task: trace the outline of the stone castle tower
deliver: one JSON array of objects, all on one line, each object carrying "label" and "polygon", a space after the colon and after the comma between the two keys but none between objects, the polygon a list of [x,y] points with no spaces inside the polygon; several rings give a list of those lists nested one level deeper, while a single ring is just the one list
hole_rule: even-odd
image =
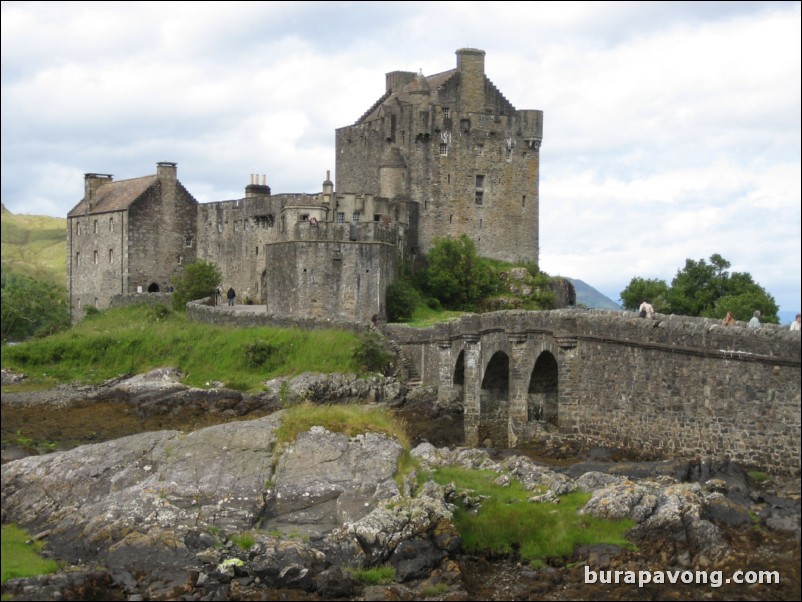
[{"label": "stone castle tower", "polygon": [[484,50],[458,49],[456,68],[433,76],[400,71],[386,74],[386,92],[355,124],[336,130],[337,191],[327,171],[321,192],[272,194],[265,177],[252,174],[244,198],[199,204],[178,180],[176,163],[158,162],[156,175],[118,181],[105,174],[85,174],[85,196],[68,214],[68,290],[73,319],[81,319],[85,305],[107,309],[115,296],[170,291],[175,276],[196,259],[216,263],[223,275],[222,290],[233,287],[241,300],[265,305],[268,313],[277,317],[368,323],[374,315],[385,318],[385,292],[403,261],[417,259],[428,252],[435,238],[467,235],[476,242],[480,255],[501,260],[538,262],[539,150],[542,134],[542,111],[517,111],[484,74]]},{"label": "stone castle tower", "polygon": [[506,261],[538,261],[539,151],[542,138],[543,113],[537,110],[517,110],[485,75],[485,51],[466,48],[457,51],[456,68],[431,76],[402,71],[387,73],[385,93],[355,124],[336,130],[336,170],[338,191],[359,191],[393,199],[414,201],[417,215],[416,224],[410,224],[410,245],[425,254],[436,237],[455,237],[466,234],[476,242],[480,255]]}]

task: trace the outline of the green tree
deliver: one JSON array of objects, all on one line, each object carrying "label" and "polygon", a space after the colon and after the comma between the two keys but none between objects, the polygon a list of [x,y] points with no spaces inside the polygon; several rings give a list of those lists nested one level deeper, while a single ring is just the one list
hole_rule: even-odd
[{"label": "green tree", "polygon": [[650,298],[657,312],[691,316],[722,318],[731,310],[738,320],[748,321],[755,310],[761,311],[763,322],[780,323],[776,313],[780,310],[773,297],[754,281],[750,273],[728,272],[731,263],[718,254],[712,254],[709,261],[686,259],[685,266],[678,271],[669,288],[662,280],[651,280],[635,277],[620,295],[626,309],[636,309],[643,298]]},{"label": "green tree", "polygon": [[409,320],[411,318],[416,307],[420,302],[420,294],[415,288],[407,279],[402,277],[396,280],[387,287],[386,294],[386,304],[388,320],[394,322]]},{"label": "green tree", "polygon": [[497,288],[497,277],[489,263],[478,256],[475,244],[468,236],[464,234],[457,239],[447,238],[434,239],[432,247],[427,256],[428,265],[425,276],[425,284],[428,294],[438,299],[444,307],[451,309],[473,310],[477,301],[490,294]]},{"label": "green tree", "polygon": [[183,272],[174,281],[175,290],[173,294],[173,305],[176,310],[183,310],[187,302],[206,297],[213,296],[216,289],[222,282],[221,270],[213,263],[199,260],[186,266]]},{"label": "green tree", "polygon": [[3,272],[2,279],[2,297],[0,301],[2,340],[14,339],[19,340],[33,336],[45,336],[70,327],[70,317],[65,288],[42,282],[23,275]]},{"label": "green tree", "polygon": [[660,279],[646,279],[635,276],[630,282],[626,288],[620,293],[620,298],[623,308],[634,311],[637,310],[644,299],[648,299],[658,313],[665,313],[668,309],[667,297],[669,288],[666,282]]}]

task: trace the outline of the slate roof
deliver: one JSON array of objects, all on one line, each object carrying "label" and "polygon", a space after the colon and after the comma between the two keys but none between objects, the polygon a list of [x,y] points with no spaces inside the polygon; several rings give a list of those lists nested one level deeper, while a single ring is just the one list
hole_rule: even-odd
[{"label": "slate roof", "polygon": [[[381,107],[392,102],[400,102],[407,103],[411,102],[411,94],[425,89],[418,75],[414,78],[397,92],[386,92],[356,123],[356,124],[377,118]],[[428,86],[429,90],[436,90],[443,85],[453,76],[458,73],[457,69],[452,69],[441,73],[425,77],[425,82]]]},{"label": "slate roof", "polygon": [[125,210],[152,186],[159,182],[156,175],[111,182],[99,186],[95,193],[95,200],[92,211],[88,212],[88,202],[85,197],[69,212],[67,217],[79,217],[85,215]]}]

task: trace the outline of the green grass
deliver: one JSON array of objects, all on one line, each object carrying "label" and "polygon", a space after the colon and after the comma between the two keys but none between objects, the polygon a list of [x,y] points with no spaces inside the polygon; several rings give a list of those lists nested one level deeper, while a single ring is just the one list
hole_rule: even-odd
[{"label": "green grass", "polygon": [[770,480],[771,478],[769,475],[760,471],[754,470],[747,473],[750,478],[757,482],[765,482]]},{"label": "green grass", "polygon": [[314,426],[321,426],[333,432],[341,433],[349,437],[369,432],[379,432],[395,438],[408,450],[410,442],[403,423],[383,408],[374,408],[356,404],[321,405],[299,404],[287,408],[276,433],[279,443],[294,441],[299,433],[308,431]]},{"label": "green grass", "polygon": [[396,572],[394,567],[390,566],[381,566],[379,567],[364,569],[351,569],[349,572],[354,580],[359,583],[365,585],[371,585],[388,584],[395,581]]},{"label": "green grass", "polygon": [[40,542],[26,543],[31,538],[26,532],[15,525],[9,524],[2,526],[2,556],[0,560],[2,567],[2,583],[10,579],[26,577],[54,572],[59,569],[58,563],[54,560],[42,558],[38,553],[44,545]]},{"label": "green grass", "polygon": [[509,487],[494,486],[493,481],[498,475],[491,471],[478,471],[452,467],[437,469],[432,476],[440,484],[455,482],[459,490],[472,490],[475,495],[487,496],[478,511],[458,507],[453,519],[461,536],[463,550],[469,553],[487,553],[495,555],[505,555],[515,552],[535,567],[561,561],[569,557],[577,546],[605,543],[634,548],[623,534],[635,525],[631,520],[606,520],[578,514],[578,510],[590,499],[590,494],[575,492],[562,496],[558,504],[527,502],[534,493],[526,490],[514,479]]},{"label": "green grass", "polygon": [[244,532],[232,536],[230,538],[232,542],[243,550],[248,550],[254,545],[256,541],[255,536],[252,532]]},{"label": "green grass", "polygon": [[[330,373],[362,373],[352,356],[359,342],[355,334],[340,330],[311,331],[298,329],[254,328],[242,329],[191,322],[182,314],[170,312],[166,318],[144,305],[124,308],[108,310],[86,319],[68,331],[42,339],[32,340],[2,349],[2,367],[25,373],[34,385],[41,380],[63,382],[81,382],[95,384],[122,374],[142,373],[155,368],[172,366],[186,373],[185,384],[202,388],[210,381],[229,383],[238,390],[258,390],[262,381],[279,376],[299,374],[306,371]],[[281,361],[270,361],[255,367],[247,349],[261,340],[267,342],[277,351],[270,357]]]},{"label": "green grass", "polygon": [[440,309],[433,309],[424,304],[417,306],[410,320],[405,324],[415,327],[425,327],[433,325],[440,322],[448,322],[460,318],[469,312]]}]

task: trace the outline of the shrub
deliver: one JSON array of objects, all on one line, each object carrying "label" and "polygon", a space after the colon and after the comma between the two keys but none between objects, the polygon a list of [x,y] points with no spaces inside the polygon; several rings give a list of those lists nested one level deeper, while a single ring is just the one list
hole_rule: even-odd
[{"label": "shrub", "polygon": [[383,339],[380,335],[374,332],[370,332],[361,336],[359,344],[353,353],[353,359],[365,368],[369,372],[383,372],[388,368],[390,363],[394,358],[394,354],[385,347]]},{"label": "shrub", "polygon": [[257,368],[264,367],[276,355],[278,348],[266,341],[258,340],[247,344],[246,343],[244,351],[247,365],[252,368]]},{"label": "shrub", "polygon": [[420,301],[420,295],[413,285],[405,279],[402,278],[395,281],[387,287],[386,296],[387,315],[390,322],[396,322],[410,320],[416,307]]},{"label": "shrub", "polygon": [[175,290],[173,294],[173,305],[176,310],[184,310],[187,302],[215,295],[215,291],[223,279],[220,270],[214,263],[199,260],[186,266],[183,273],[175,278]]}]

